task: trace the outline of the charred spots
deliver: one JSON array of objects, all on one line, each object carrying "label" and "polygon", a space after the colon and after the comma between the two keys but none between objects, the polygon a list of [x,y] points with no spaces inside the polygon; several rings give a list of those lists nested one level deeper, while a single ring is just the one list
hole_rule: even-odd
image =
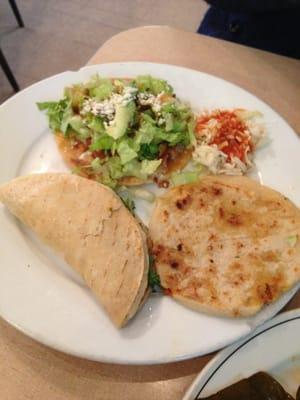
[{"label": "charred spots", "polygon": [[182,243],[179,243],[177,246],[177,250],[180,251],[182,251],[183,247]]},{"label": "charred spots", "polygon": [[237,214],[231,214],[227,220],[228,223],[233,226],[238,226],[242,225],[242,222],[240,218]]},{"label": "charred spots", "polygon": [[181,210],[185,209],[188,205],[190,205],[192,201],[192,198],[189,194],[187,195],[181,199],[176,200],[175,204],[178,209]]},{"label": "charred spots", "polygon": [[170,261],[170,267],[173,269],[177,269],[179,266],[179,262],[175,260],[171,260],[173,261]]},{"label": "charred spots", "polygon": [[212,187],[212,194],[215,196],[220,196],[224,193],[223,192],[222,188],[216,187]]}]

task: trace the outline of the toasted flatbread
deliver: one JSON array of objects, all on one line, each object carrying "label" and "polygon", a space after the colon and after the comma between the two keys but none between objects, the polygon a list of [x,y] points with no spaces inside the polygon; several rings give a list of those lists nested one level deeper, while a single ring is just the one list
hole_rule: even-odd
[{"label": "toasted flatbread", "polygon": [[300,210],[281,194],[246,177],[211,176],[202,178],[199,182],[173,188],[157,200],[156,206],[151,218],[149,230],[157,270],[160,276],[162,285],[170,295],[186,305],[197,310],[214,314],[228,316],[250,316],[255,314],[266,304],[271,303],[300,280]]},{"label": "toasted flatbread", "polygon": [[49,173],[19,177],[0,187],[0,201],[6,205],[11,212],[30,228],[47,244],[62,255],[69,264],[82,275],[87,284],[99,300],[111,319],[117,327],[121,327],[135,314],[147,291],[148,267],[148,256],[146,240],[146,236],[139,224],[126,208],[116,194],[106,186],[78,176],[69,174]]}]

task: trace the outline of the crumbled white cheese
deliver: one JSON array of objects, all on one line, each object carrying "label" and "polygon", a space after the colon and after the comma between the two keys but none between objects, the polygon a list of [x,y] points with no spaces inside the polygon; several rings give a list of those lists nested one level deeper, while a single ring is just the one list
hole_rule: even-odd
[{"label": "crumbled white cheese", "polygon": [[118,105],[126,106],[131,101],[135,100],[137,93],[138,89],[134,88],[135,87],[125,86],[122,93],[123,94],[113,93],[110,98],[99,102],[90,98],[84,101],[83,106],[81,113],[84,115],[90,112],[94,115],[99,116],[105,118],[109,121],[113,121],[115,114],[117,104]]},{"label": "crumbled white cheese", "polygon": [[138,89],[133,87],[127,86],[123,89],[121,104],[125,106],[131,101],[136,99],[136,94],[137,96]]},{"label": "crumbled white cheese", "polygon": [[86,114],[90,112],[91,112],[92,107],[92,103],[91,99],[86,99],[85,101],[84,99],[82,110],[81,109],[81,114],[85,115]]},{"label": "crumbled white cheese", "polygon": [[151,106],[152,110],[156,113],[159,113],[161,110],[162,105],[161,100],[161,98],[164,93],[162,91],[160,94],[156,96],[150,93],[139,93],[137,98],[140,105],[145,106]]},{"label": "crumbled white cheese", "polygon": [[109,100],[107,99],[101,102],[93,102],[91,110],[91,113],[97,116],[107,117],[109,121],[110,120],[114,118],[113,117],[115,112],[115,105]]}]

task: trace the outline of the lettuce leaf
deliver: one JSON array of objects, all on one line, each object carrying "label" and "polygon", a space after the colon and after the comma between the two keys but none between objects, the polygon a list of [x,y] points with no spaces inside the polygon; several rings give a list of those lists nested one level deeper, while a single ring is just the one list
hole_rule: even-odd
[{"label": "lettuce leaf", "polygon": [[115,88],[111,80],[106,78],[102,78],[98,75],[100,74],[94,74],[90,79],[84,86],[89,92],[90,97],[92,97],[99,101],[101,101],[105,99],[110,97],[111,95],[115,90]]},{"label": "lettuce leaf", "polygon": [[141,144],[139,154],[139,159],[144,159],[151,160],[156,159],[159,154],[159,148],[158,144],[152,143],[148,144],[145,143]]},{"label": "lettuce leaf", "polygon": [[87,89],[85,88],[83,84],[76,84],[70,87],[66,87],[64,91],[64,94],[67,99],[70,100],[72,108],[77,109],[81,107],[85,98],[88,93]]},{"label": "lettuce leaf", "polygon": [[157,160],[143,160],[141,163],[141,174],[144,175],[148,176],[152,174],[157,170],[163,160],[159,159]]},{"label": "lettuce leaf", "polygon": [[102,119],[98,116],[97,116],[92,115],[87,118],[86,117],[87,126],[93,131],[97,133],[105,133],[105,128]]},{"label": "lettuce leaf", "polygon": [[63,133],[66,133],[68,128],[70,127],[73,131],[78,139],[82,141],[84,141],[91,136],[91,131],[84,123],[82,119],[79,115],[71,115],[70,117],[66,116],[65,120],[62,122],[61,129]]},{"label": "lettuce leaf", "polygon": [[182,185],[185,184],[192,183],[196,182],[199,178],[199,173],[195,171],[185,171],[187,172],[183,172],[175,174],[172,175],[171,180],[174,186]]},{"label": "lettuce leaf", "polygon": [[161,163],[161,159],[157,160],[145,160],[139,161],[136,159],[134,159],[124,165],[123,168],[123,176],[134,176],[141,179],[147,179],[148,176],[153,174],[157,169]]},{"label": "lettuce leaf", "polygon": [[105,134],[100,136],[90,145],[89,150],[93,151],[106,150],[111,150],[114,143],[114,140],[109,136]]},{"label": "lettuce leaf", "polygon": [[121,162],[123,165],[129,162],[135,158],[137,157],[137,152],[129,145],[129,141],[125,139],[120,142],[117,147],[117,153],[119,154],[121,161]]},{"label": "lettuce leaf", "polygon": [[71,107],[70,101],[69,101],[65,98],[57,102],[49,101],[51,102],[39,102],[37,103],[37,107],[42,111],[47,111],[47,115],[49,120],[49,126],[52,130],[56,131],[61,129],[61,125],[65,111]]},{"label": "lettuce leaf", "polygon": [[173,88],[164,80],[151,77],[153,76],[147,75],[142,75],[144,76],[139,76],[135,79],[134,83],[141,93],[146,91],[156,95],[160,94],[162,92],[169,93],[173,93]]}]

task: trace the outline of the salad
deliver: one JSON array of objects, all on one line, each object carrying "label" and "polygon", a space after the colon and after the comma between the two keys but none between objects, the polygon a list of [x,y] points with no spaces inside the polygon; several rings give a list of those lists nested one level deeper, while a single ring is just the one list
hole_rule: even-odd
[{"label": "salad", "polygon": [[254,152],[262,143],[262,140],[265,136],[265,128],[261,121],[262,115],[259,111],[249,111],[242,109],[234,109],[232,110],[216,110],[199,116],[196,123],[195,134],[197,143],[193,152],[193,157],[194,161],[206,167],[212,174],[243,175],[254,165],[252,161]]},{"label": "salad", "polygon": [[73,168],[74,172],[86,177],[96,180],[113,188],[123,185],[134,185],[152,181],[156,182],[160,186],[167,187],[169,183],[168,179],[173,172],[182,170],[192,157],[194,139],[194,116],[189,106],[177,98],[171,86],[164,80],[155,78],[151,76],[139,76],[134,79],[108,79],[95,75],[88,82],[67,87],[62,100],[38,103],[38,108],[47,113],[50,127],[53,131],[60,151],[67,164]]}]

